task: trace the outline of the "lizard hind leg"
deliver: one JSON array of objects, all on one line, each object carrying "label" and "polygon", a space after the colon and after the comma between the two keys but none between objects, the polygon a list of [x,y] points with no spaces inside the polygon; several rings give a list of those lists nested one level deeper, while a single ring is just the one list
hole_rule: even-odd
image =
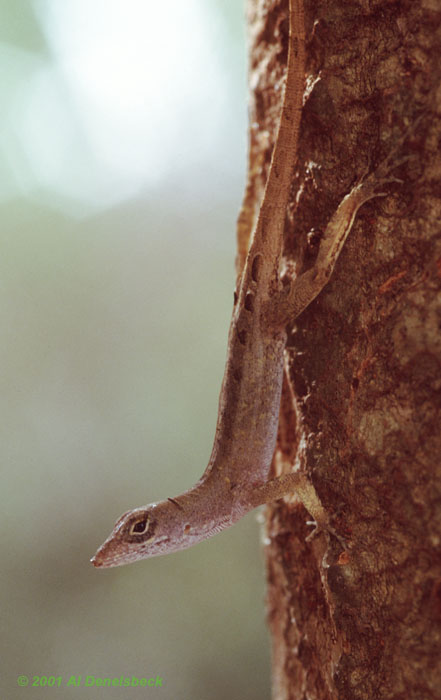
[{"label": "lizard hind leg", "polygon": [[387,196],[387,192],[378,190],[384,186],[393,183],[400,183],[404,182],[393,175],[391,171],[409,160],[412,156],[395,159],[390,155],[379,165],[377,169],[361,179],[342,200],[326,226],[320,245],[319,251],[313,267],[296,277],[280,294],[276,308],[277,322],[287,324],[291,322],[314,300],[330,279],[336,263],[354,223],[358,211],[362,205],[374,198]]}]

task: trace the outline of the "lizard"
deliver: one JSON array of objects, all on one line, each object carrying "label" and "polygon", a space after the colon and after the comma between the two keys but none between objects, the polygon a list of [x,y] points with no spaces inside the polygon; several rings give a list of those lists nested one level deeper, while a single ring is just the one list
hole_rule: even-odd
[{"label": "lizard", "polygon": [[325,228],[315,263],[311,268],[287,282],[281,279],[284,225],[292,178],[296,163],[305,84],[306,44],[303,0],[289,0],[289,40],[285,87],[280,119],[265,189],[255,228],[236,288],[228,341],[227,361],[221,389],[214,444],[208,466],[197,483],[180,495],[128,511],[117,520],[113,530],[91,560],[95,567],[113,567],[188,548],[232,525],[252,509],[296,492],[320,529],[332,531],[329,518],[313,486],[299,470],[270,479],[269,474],[276,444],[288,327],[317,296],[328,281],[360,207],[368,200],[388,194],[378,189],[385,184],[401,181],[390,175],[390,171],[406,159],[392,163],[390,156],[373,172],[362,177],[342,200]]}]

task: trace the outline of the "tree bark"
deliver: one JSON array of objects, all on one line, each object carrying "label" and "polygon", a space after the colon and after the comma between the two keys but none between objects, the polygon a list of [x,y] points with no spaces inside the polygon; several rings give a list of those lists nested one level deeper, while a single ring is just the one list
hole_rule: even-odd
[{"label": "tree bark", "polygon": [[[413,700],[441,698],[441,293],[440,80],[441,0],[399,1],[306,0],[307,77],[299,156],[286,223],[286,264],[299,272],[310,266],[317,252],[321,230],[358,177],[390,153],[419,115],[424,115],[399,152],[413,157],[394,172],[404,182],[387,185],[387,196],[363,205],[329,284],[292,327],[274,471],[280,473],[299,463],[312,481],[337,530],[348,542],[344,552],[337,540],[321,535],[306,543],[308,512],[293,498],[267,508],[266,533],[269,620],[273,653],[273,697],[278,700],[387,698]],[[251,227],[262,196],[278,122],[287,51],[288,9],[286,0],[249,0],[251,113],[249,183],[238,230]]]}]

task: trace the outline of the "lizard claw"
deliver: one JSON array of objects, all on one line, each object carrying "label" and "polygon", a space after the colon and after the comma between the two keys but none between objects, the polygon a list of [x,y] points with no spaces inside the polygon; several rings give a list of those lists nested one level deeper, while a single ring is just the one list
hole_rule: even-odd
[{"label": "lizard claw", "polygon": [[348,551],[349,548],[344,538],[336,532],[336,531],[329,521],[323,523],[319,523],[315,521],[307,521],[306,525],[311,525],[315,527],[310,534],[306,537],[306,541],[309,542],[323,532],[329,536],[331,535],[336,538],[339,543],[344,551]]}]

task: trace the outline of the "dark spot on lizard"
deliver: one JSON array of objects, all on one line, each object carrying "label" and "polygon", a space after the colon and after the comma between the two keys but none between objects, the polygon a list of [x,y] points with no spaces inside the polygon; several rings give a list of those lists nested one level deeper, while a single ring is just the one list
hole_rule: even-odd
[{"label": "dark spot on lizard", "polygon": [[182,506],[174,499],[169,497],[167,500],[175,505],[178,509],[183,510]]},{"label": "dark spot on lizard", "polygon": [[251,271],[251,275],[252,279],[254,282],[258,282],[258,280],[261,268],[262,262],[262,256],[258,253],[254,258],[252,264]]},{"label": "dark spot on lizard", "polygon": [[242,373],[240,369],[235,369],[233,372],[233,376],[234,380],[240,383],[240,382],[242,378]]},{"label": "dark spot on lizard", "polygon": [[246,343],[247,334],[245,330],[241,330],[243,331],[238,331],[238,336],[239,342],[243,345],[247,344]]},{"label": "dark spot on lizard", "polygon": [[236,306],[238,299],[238,295],[236,290],[234,291],[233,300],[234,306]]},{"label": "dark spot on lizard", "polygon": [[247,292],[245,297],[245,301],[244,303],[245,309],[249,311],[253,311],[254,303],[254,294],[251,292]]}]

